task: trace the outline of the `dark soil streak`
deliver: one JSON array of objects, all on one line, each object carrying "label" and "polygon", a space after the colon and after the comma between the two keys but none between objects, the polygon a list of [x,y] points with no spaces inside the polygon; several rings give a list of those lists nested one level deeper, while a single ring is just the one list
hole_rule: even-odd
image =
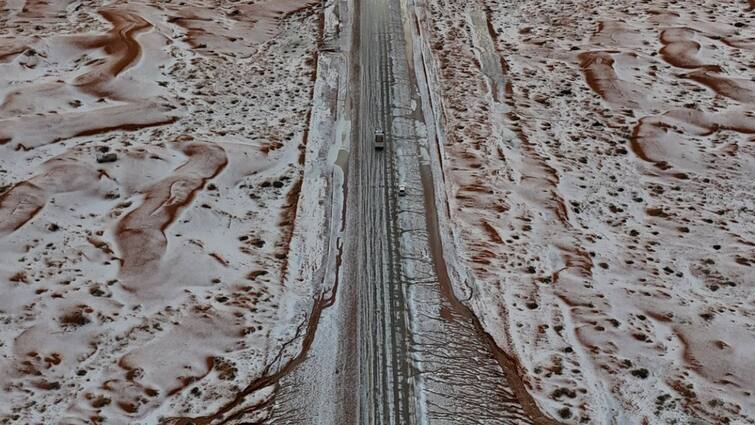
[{"label": "dark soil streak", "polygon": [[527,158],[533,162],[530,165],[531,169],[537,172],[532,172],[528,175],[523,176],[522,181],[526,179],[531,179],[541,183],[546,187],[548,195],[544,206],[553,212],[564,227],[570,228],[568,209],[564,200],[558,191],[558,185],[560,181],[560,177],[555,169],[549,165],[546,161],[537,151],[527,135],[516,111],[516,107],[512,85],[508,81],[505,87],[506,103],[512,110],[507,114],[511,122],[509,126],[517,135],[522,142],[521,149]]},{"label": "dark soil streak", "polygon": [[[290,245],[294,234],[298,207],[303,181],[301,177],[294,185],[287,195],[287,204],[282,214],[282,225],[288,226],[287,234],[284,239],[284,244],[286,247],[286,256],[290,249]],[[312,108],[310,107],[306,115],[305,121],[307,125],[303,132],[302,142],[300,146],[298,161],[299,165],[304,166],[305,162],[305,154],[309,139],[309,132],[311,124]],[[310,77],[312,82],[316,82],[318,74],[319,54],[316,50],[313,55],[313,60],[311,64],[312,70]],[[321,18],[318,37],[317,35],[318,43],[321,43],[324,29],[324,17]],[[288,261],[284,261],[281,275],[285,277],[288,269]],[[309,98],[313,100],[314,96],[315,84],[310,88]],[[305,10],[311,6],[311,4],[296,10],[301,11]],[[297,12],[289,12],[292,14]],[[324,15],[321,11],[320,15]]]},{"label": "dark soil streak", "polygon": [[[179,119],[176,117],[171,117],[167,119],[150,123],[138,124],[125,124],[114,126],[95,128],[83,130],[75,134],[71,137],[80,137],[98,135],[114,131],[134,131],[142,129],[172,124],[176,122]],[[61,139],[54,142],[64,140]]]},{"label": "dark soil streak", "polygon": [[[298,206],[302,187],[303,181],[300,177],[294,184],[287,194],[287,203],[281,213],[281,217],[279,225],[285,229],[284,242],[285,250],[282,254],[286,259],[291,251],[291,243],[295,229]],[[288,270],[288,261],[284,261],[283,263],[281,275],[285,277]]]}]

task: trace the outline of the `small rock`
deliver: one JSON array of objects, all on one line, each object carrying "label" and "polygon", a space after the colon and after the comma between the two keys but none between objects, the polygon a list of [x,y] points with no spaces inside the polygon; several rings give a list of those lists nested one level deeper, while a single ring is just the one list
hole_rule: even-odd
[{"label": "small rock", "polygon": [[100,396],[92,402],[92,406],[95,408],[101,408],[110,404],[112,400],[103,396]]},{"label": "small rock", "polygon": [[96,159],[98,163],[108,163],[117,161],[118,158],[116,153],[102,153],[97,155]]},{"label": "small rock", "polygon": [[101,297],[106,295],[107,293],[98,287],[92,287],[90,290],[90,294],[96,297]]}]

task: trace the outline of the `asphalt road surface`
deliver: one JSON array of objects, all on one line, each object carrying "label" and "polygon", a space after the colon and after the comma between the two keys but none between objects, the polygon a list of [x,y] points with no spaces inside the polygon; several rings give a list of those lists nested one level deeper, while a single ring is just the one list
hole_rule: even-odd
[{"label": "asphalt road surface", "polygon": [[[414,392],[410,375],[410,342],[405,294],[398,257],[397,222],[393,219],[397,214],[397,186],[392,139],[393,120],[390,100],[392,96],[390,13],[388,0],[361,1],[359,23],[360,32],[359,43],[360,79],[358,117],[352,154],[356,162],[349,165],[354,174],[349,178],[351,192],[359,202],[357,246],[357,280],[359,311],[360,386],[363,390],[360,413],[360,424],[414,424]],[[374,146],[374,131],[383,129],[387,143],[384,150],[376,150]]]}]

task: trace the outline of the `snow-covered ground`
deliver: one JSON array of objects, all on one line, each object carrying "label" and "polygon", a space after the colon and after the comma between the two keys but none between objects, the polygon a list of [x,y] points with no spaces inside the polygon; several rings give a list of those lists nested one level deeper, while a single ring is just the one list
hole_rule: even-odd
[{"label": "snow-covered ground", "polygon": [[[0,1],[0,310],[0,423],[157,423],[161,418],[215,414],[253,381],[277,374],[300,349],[311,311],[316,311],[322,287],[316,279],[327,248],[327,164],[310,157],[323,149],[322,122],[310,129],[315,87],[318,37],[324,24],[319,2],[306,0],[239,2],[199,0],[186,3],[105,1]],[[241,404],[268,407],[272,388],[262,388]],[[115,162],[97,162],[105,154],[116,153]]]},{"label": "snow-covered ground", "polygon": [[[327,391],[302,401],[320,382],[332,389],[341,365],[327,355],[348,346],[333,323],[348,319],[347,297],[324,321],[330,324],[313,343],[321,311],[331,303],[343,246],[343,169],[350,139],[348,76],[345,70],[347,40],[333,40],[353,3],[308,0],[74,1],[0,0],[0,423],[178,423],[262,420],[280,402],[276,420],[292,424],[307,416],[328,423],[352,404],[330,405]],[[420,84],[429,150],[422,149],[422,167],[432,165],[445,262],[458,299],[468,304],[501,348],[518,363],[516,401],[527,388],[535,402],[521,406],[532,420],[541,412],[566,424],[755,423],[755,297],[755,159],[755,18],[753,1],[407,0],[406,33],[418,36],[406,50]],[[427,243],[404,237],[405,250],[428,260]],[[273,399],[280,377],[301,363],[280,399]],[[411,141],[401,141],[401,161],[414,161]],[[407,110],[419,106],[399,91],[394,104]],[[430,281],[409,291],[415,296],[439,291]],[[400,170],[416,174],[403,205],[417,197],[416,168]]]},{"label": "snow-covered ground", "polygon": [[443,188],[438,207],[444,226],[445,255],[461,298],[466,298],[500,346],[517,358],[531,393],[544,413],[564,423],[635,424],[664,423],[755,423],[755,360],[755,299],[752,294],[755,272],[755,168],[753,136],[755,132],[755,20],[752,1],[641,2],[571,0],[557,1],[429,0],[414,3],[426,66],[426,79],[437,92],[427,101],[434,106],[439,150],[436,186]]}]

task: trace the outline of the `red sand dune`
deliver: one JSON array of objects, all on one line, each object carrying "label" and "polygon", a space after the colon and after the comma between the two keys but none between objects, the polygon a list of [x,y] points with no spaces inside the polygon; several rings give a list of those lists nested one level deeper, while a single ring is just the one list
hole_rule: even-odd
[{"label": "red sand dune", "polygon": [[[75,77],[73,86],[64,83],[62,79],[21,85],[16,89],[6,94],[0,107],[0,112],[11,118],[0,119],[0,145],[15,142],[13,148],[26,150],[74,137],[90,135],[119,130],[130,130],[171,123],[177,119],[174,114],[168,113],[176,107],[146,99],[127,104],[111,106],[104,102],[103,107],[75,109],[45,104],[46,99],[62,102],[61,97],[71,97],[71,102],[80,104],[85,96],[82,91],[98,97],[116,99],[120,98],[119,91],[125,91],[117,77],[129,68],[136,65],[143,48],[135,37],[151,28],[151,24],[134,12],[123,9],[103,9],[98,12],[114,26],[106,34],[63,36],[50,40],[38,38],[34,47],[44,50],[61,40],[67,45],[72,45],[77,49],[69,52],[69,58],[62,58],[58,60],[72,60],[76,54],[92,54],[102,50],[107,54],[104,58],[87,62],[84,66],[85,72]],[[24,43],[10,42],[4,49],[9,52],[17,51],[27,45],[29,40],[24,39]]]},{"label": "red sand dune", "polygon": [[250,5],[239,5],[225,20],[231,23],[214,20],[215,11],[206,7],[194,6],[183,6],[175,10],[176,15],[168,20],[180,26],[187,30],[186,41],[196,49],[238,54],[240,46],[251,47],[261,44],[272,38],[279,31],[278,22],[282,19],[290,15],[307,9],[318,2],[311,0],[273,0]]},{"label": "red sand dune", "polygon": [[222,369],[216,360],[226,350],[231,349],[244,341],[243,329],[247,326],[237,315],[227,311],[214,311],[206,307],[197,306],[197,314],[183,318],[181,323],[176,323],[161,337],[143,346],[136,346],[117,360],[117,369],[112,370],[111,378],[107,382],[107,392],[115,401],[115,405],[124,415],[136,418],[141,414],[156,407],[167,398],[176,395],[189,385],[204,378],[215,368]]},{"label": "red sand dune", "polygon": [[[745,103],[755,102],[755,83],[746,78],[734,78],[726,76],[720,65],[705,63],[698,55],[702,46],[694,37],[704,37],[709,44],[713,39],[691,28],[682,27],[667,29],[661,32],[660,40],[665,46],[659,51],[664,60],[673,66],[693,70],[683,75],[683,77],[693,80],[708,87],[720,95]],[[724,38],[722,41],[714,41],[720,45],[725,44],[735,48],[748,48],[749,44],[733,39]],[[721,39],[716,36],[715,40]]]},{"label": "red sand dune", "polygon": [[0,39],[0,64],[13,60],[15,56],[25,51],[28,47],[28,46],[39,40],[37,38],[25,37],[18,37],[20,38]]},{"label": "red sand dune", "polygon": [[34,218],[39,211],[44,207],[47,197],[51,194],[69,192],[89,189],[95,186],[99,178],[99,173],[94,166],[81,165],[77,160],[58,157],[45,163],[43,173],[23,182],[19,182],[0,197],[0,237],[15,231]]},{"label": "red sand dune", "polygon": [[630,141],[630,146],[633,152],[642,160],[659,164],[665,169],[670,164],[678,164],[681,159],[674,156],[673,152],[689,150],[689,147],[681,146],[689,136],[709,136],[719,131],[732,131],[744,134],[755,134],[755,114],[751,112],[737,111],[714,114],[706,113],[702,111],[687,109],[681,109],[668,112],[664,115],[647,117],[641,119],[635,128]]},{"label": "red sand dune", "polygon": [[[65,14],[66,9],[74,0],[25,0],[19,17],[26,18],[40,19],[49,18],[53,18],[61,14]],[[2,3],[0,3],[0,8],[2,8]]]},{"label": "red sand dune", "polygon": [[755,82],[744,78],[732,78],[710,69],[703,68],[684,74],[684,77],[695,81],[708,87],[720,95],[744,103],[755,103]]},{"label": "red sand dune", "polygon": [[[157,183],[148,190],[143,203],[120,220],[117,227],[116,236],[121,252],[122,264],[121,273],[126,276],[134,276],[155,271],[167,247],[165,231],[176,218],[183,208],[192,201],[197,191],[203,188],[206,182],[218,174],[227,164],[226,154],[222,147],[215,144],[192,142],[179,142],[181,151],[188,156],[187,162],[176,169],[171,176]],[[128,283],[131,289],[138,289],[139,281],[133,280]]]},{"label": "red sand dune", "polygon": [[3,236],[18,229],[30,220],[41,210],[45,203],[45,190],[29,182],[21,182],[12,187],[11,189],[0,197],[0,236]]},{"label": "red sand dune", "polygon": [[621,79],[614,68],[615,61],[614,57],[624,55],[632,56],[634,54],[615,51],[592,51],[582,53],[578,55],[580,62],[581,69],[590,88],[607,101],[618,105],[622,105],[630,107],[638,107],[640,103],[646,96],[645,91],[635,84]]},{"label": "red sand dune", "polygon": [[86,111],[24,116],[4,120],[0,120],[0,145],[6,144],[13,141],[18,142],[13,148],[26,150],[67,139],[80,136],[97,134],[117,130],[132,130],[171,123],[178,119],[168,113],[173,109],[153,102],[143,102],[102,108]]},{"label": "red sand dune", "polygon": [[745,50],[755,51],[755,37],[729,37],[727,38],[723,38],[722,42],[728,46]]},{"label": "red sand dune", "polygon": [[104,9],[100,12],[114,27],[104,35],[90,36],[79,36],[74,39],[74,44],[82,48],[91,50],[103,48],[108,55],[106,60],[92,70],[76,78],[75,84],[83,89],[99,93],[101,84],[118,75],[134,63],[140,56],[142,48],[136,39],[137,34],[145,31],[151,27],[150,23],[135,13],[126,10],[116,9]]},{"label": "red sand dune", "polygon": [[700,43],[694,40],[695,31],[688,28],[671,28],[661,32],[660,40],[665,45],[660,51],[662,57],[671,65],[682,68],[697,68],[707,65],[700,61],[697,55],[701,47]]},{"label": "red sand dune", "polygon": [[626,48],[634,48],[642,46],[643,37],[640,31],[635,28],[631,27],[624,22],[616,21],[600,21],[596,32],[591,38],[592,42],[600,45],[609,46],[620,46]]}]

